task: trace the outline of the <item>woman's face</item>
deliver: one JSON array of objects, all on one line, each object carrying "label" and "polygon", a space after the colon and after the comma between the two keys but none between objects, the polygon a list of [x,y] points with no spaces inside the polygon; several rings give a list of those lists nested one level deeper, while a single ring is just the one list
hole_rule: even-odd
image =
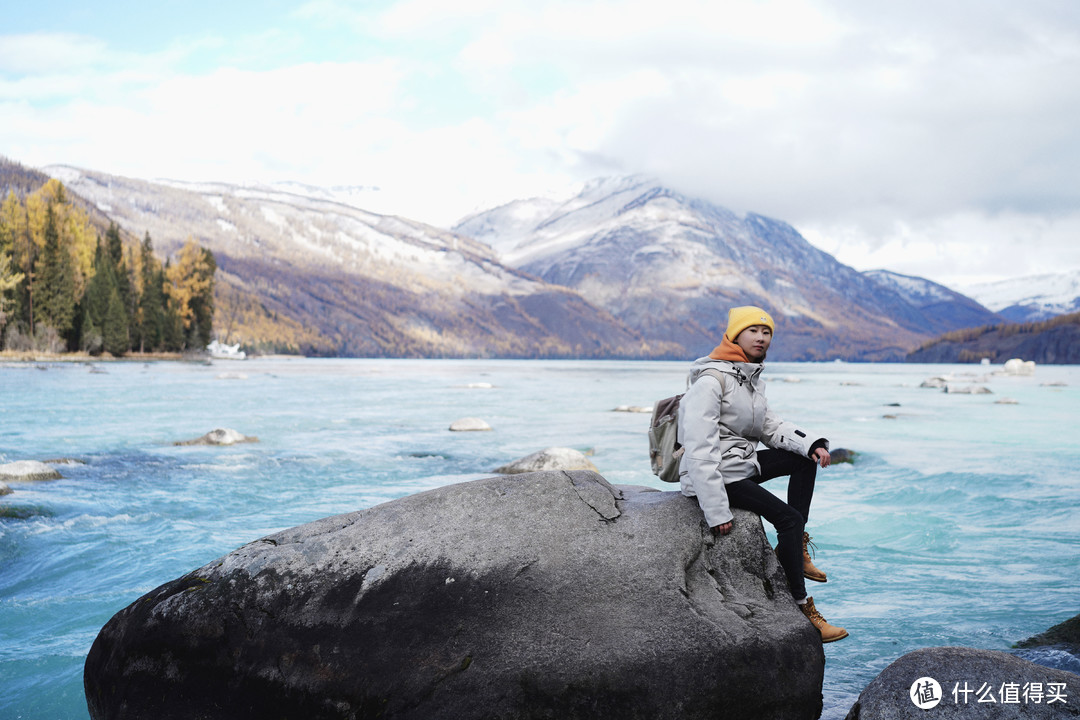
[{"label": "woman's face", "polygon": [[764,360],[772,338],[772,331],[767,325],[753,325],[741,331],[735,341],[738,346],[742,348],[750,362],[760,362]]}]

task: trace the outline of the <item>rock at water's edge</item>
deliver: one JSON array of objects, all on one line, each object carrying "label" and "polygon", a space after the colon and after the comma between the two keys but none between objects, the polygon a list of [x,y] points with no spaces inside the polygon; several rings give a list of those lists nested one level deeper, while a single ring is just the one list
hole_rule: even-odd
[{"label": "rock at water's edge", "polygon": [[[975,720],[982,718],[1006,720],[1013,718],[1058,720],[1075,715],[1076,702],[1080,695],[1080,676],[1029,662],[1005,652],[957,647],[938,647],[914,651],[903,656],[883,670],[863,691],[846,716],[846,720]],[[940,702],[934,707],[922,710],[911,698],[912,686],[924,678],[932,678],[940,688]],[[1021,694],[1024,684],[1038,684],[1042,702],[1025,701]],[[1048,703],[1051,683],[1060,684],[1067,703]],[[1005,692],[1010,700],[1015,689],[1017,702],[1002,702],[1000,695]],[[978,702],[980,687],[985,701]]]},{"label": "rock at water's edge", "polygon": [[825,657],[819,635],[797,609],[757,516],[737,509],[733,533],[714,539],[695,500],[677,493],[617,488],[592,472],[547,472],[496,477],[448,486],[287,530],[247,545],[148,594],[114,616],[99,634],[85,662],[85,686],[91,718],[379,717],[424,720],[487,718],[692,719],[699,718],[818,718]]},{"label": "rock at water's edge", "polygon": [[201,445],[210,445],[217,446],[259,442],[256,436],[246,436],[233,429],[225,428],[219,428],[213,430],[202,436],[191,440],[174,442],[174,445],[180,446]]},{"label": "rock at water's edge", "polygon": [[1020,648],[1027,648],[1054,645],[1061,645],[1067,647],[1071,652],[1080,653],[1080,614],[1058,624],[1039,634],[1018,643],[1013,647]]},{"label": "rock at water's edge", "polygon": [[550,447],[524,457],[495,469],[495,473],[510,474],[556,470],[589,470],[597,473],[597,469],[582,452],[571,448],[559,447]]},{"label": "rock at water's edge", "polygon": [[0,481],[14,482],[25,481],[23,482],[61,479],[62,475],[54,467],[38,461],[22,460],[0,465]]}]

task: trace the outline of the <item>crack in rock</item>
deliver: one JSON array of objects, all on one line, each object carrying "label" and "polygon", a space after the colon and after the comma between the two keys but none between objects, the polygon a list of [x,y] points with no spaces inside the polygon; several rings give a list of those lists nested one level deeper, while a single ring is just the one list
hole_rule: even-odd
[{"label": "crack in rock", "polygon": [[564,475],[569,479],[574,489],[581,500],[588,505],[606,522],[615,521],[621,514],[616,501],[623,499],[622,493],[612,486],[598,474],[588,471],[564,471]]}]

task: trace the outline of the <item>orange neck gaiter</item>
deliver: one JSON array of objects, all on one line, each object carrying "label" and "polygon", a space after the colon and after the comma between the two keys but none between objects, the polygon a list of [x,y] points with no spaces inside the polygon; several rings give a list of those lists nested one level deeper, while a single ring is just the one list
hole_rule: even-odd
[{"label": "orange neck gaiter", "polygon": [[717,360],[724,360],[728,361],[750,363],[743,349],[730,340],[725,334],[720,345],[715,348],[709,355],[710,358]]}]

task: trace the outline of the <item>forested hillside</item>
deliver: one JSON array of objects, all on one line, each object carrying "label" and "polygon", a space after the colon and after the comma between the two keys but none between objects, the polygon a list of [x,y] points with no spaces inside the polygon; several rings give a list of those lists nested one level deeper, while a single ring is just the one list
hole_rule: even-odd
[{"label": "forested hillside", "polygon": [[1072,313],[1041,322],[994,325],[951,332],[926,343],[907,357],[908,362],[948,363],[979,362],[985,357],[996,364],[1012,358],[1019,358],[1047,364],[1080,364],[1080,313]]},{"label": "forested hillside", "polygon": [[57,352],[82,350],[94,354],[122,355],[129,352],[177,352],[204,348],[213,330],[215,261],[212,253],[190,239],[178,253],[175,262],[157,258],[149,233],[140,241],[123,242],[119,226],[110,223],[103,231],[82,203],[75,203],[61,182],[47,178],[35,187],[44,176],[4,162],[2,187],[6,192],[0,208],[0,349]]}]

